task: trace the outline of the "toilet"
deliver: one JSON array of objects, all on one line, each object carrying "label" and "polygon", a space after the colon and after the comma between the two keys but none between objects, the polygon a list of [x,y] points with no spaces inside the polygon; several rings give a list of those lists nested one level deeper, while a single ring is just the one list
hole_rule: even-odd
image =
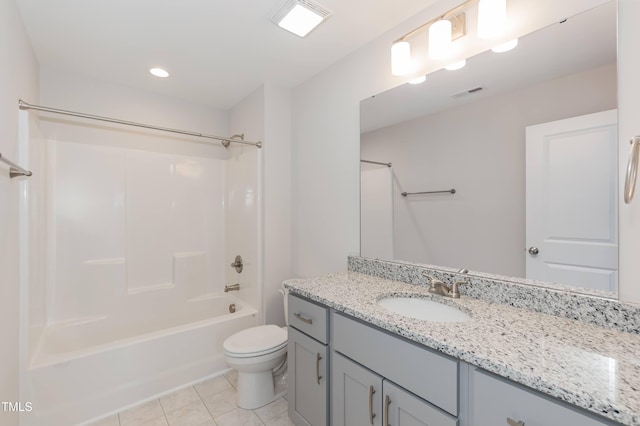
[{"label": "toilet", "polygon": [[[236,333],[226,339],[223,344],[225,360],[230,367],[237,370],[238,374],[237,393],[237,405],[244,409],[253,409],[264,406],[282,396],[286,393],[286,376],[282,373],[286,371],[287,339],[287,327],[281,327],[274,325],[263,325],[246,329]],[[287,321],[286,296],[286,291],[280,290],[284,297],[285,315]]]}]

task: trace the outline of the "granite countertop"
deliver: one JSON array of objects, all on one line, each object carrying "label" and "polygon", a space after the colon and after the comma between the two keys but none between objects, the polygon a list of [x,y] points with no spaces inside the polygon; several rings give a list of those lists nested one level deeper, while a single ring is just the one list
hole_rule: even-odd
[{"label": "granite countertop", "polygon": [[[356,272],[344,272],[317,278],[287,280],[284,284],[290,291],[394,333],[579,407],[627,425],[640,425],[640,335],[605,328],[581,322],[463,296],[458,300],[430,294],[425,286],[392,281]],[[390,295],[417,295],[457,307],[471,315],[471,320],[460,323],[435,323],[403,317],[377,305],[376,300]]]}]

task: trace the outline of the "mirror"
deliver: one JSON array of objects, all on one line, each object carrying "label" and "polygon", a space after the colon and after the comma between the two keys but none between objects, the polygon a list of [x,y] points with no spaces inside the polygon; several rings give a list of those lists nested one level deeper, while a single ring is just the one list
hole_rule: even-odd
[{"label": "mirror", "polygon": [[583,289],[588,293],[613,297],[617,295],[617,139],[616,2],[607,3],[522,37],[516,49],[503,53],[485,52],[468,59],[466,67],[456,71],[438,70],[419,85],[406,84],[361,101],[361,256],[432,265],[508,277],[526,278],[531,284],[557,283]]}]

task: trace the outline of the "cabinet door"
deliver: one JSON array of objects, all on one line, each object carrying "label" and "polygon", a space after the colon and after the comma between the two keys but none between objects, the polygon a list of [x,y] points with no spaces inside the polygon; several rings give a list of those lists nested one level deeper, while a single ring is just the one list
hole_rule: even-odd
[{"label": "cabinet door", "polygon": [[608,424],[591,417],[565,405],[488,374],[475,368],[471,373],[470,394],[470,426],[484,426],[489,425],[502,426],[523,424],[529,426],[568,425],[593,426],[604,426]]},{"label": "cabinet door", "polygon": [[327,375],[329,371],[327,359],[328,352],[326,346],[289,326],[288,333],[288,356],[289,390],[288,394],[289,410],[289,415],[296,426],[322,426],[328,424],[327,404],[328,396]]},{"label": "cabinet door", "polygon": [[[427,402],[409,392],[386,380],[383,383],[383,398],[384,413],[383,426],[393,425],[394,426],[457,426],[458,422],[456,418],[435,407]],[[488,423],[485,426],[492,424]]]},{"label": "cabinet door", "polygon": [[332,426],[363,426],[367,425],[382,426],[382,378],[369,370],[337,353],[332,354],[332,377],[331,381],[332,395]]}]

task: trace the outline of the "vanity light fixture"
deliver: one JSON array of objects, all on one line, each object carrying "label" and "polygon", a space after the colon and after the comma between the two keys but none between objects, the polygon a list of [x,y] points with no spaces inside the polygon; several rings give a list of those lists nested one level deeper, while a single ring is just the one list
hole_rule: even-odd
[{"label": "vanity light fixture", "polygon": [[[423,24],[404,35],[393,42],[391,55],[392,69],[392,74],[398,76],[408,75],[415,71],[412,66],[410,46],[408,39],[423,30],[428,29],[428,54],[429,58],[441,61],[445,60],[453,54],[453,41],[466,34],[466,19],[464,11],[474,3],[478,3],[478,38],[491,38],[499,36],[503,33],[506,27],[506,0],[466,0],[466,1],[434,19]],[[494,51],[503,52],[509,50],[517,45],[517,39],[504,45],[496,46]],[[447,65],[445,69],[452,70],[463,68],[466,63],[464,60]]]},{"label": "vanity light fixture", "polygon": [[332,14],[330,11],[319,5],[308,0],[288,0],[270,19],[280,27],[300,37],[304,37]]},{"label": "vanity light fixture", "polygon": [[169,77],[170,74],[164,69],[156,67],[149,69],[149,72],[156,77],[165,78]]},{"label": "vanity light fixture", "polygon": [[392,44],[392,62],[391,66],[393,75],[400,76],[405,75],[410,73],[412,69],[411,58],[411,48],[409,42],[404,41],[400,41]]},{"label": "vanity light fixture", "polygon": [[484,39],[493,38],[500,35],[504,30],[506,26],[506,0],[479,0],[478,5],[478,37]]},{"label": "vanity light fixture", "polygon": [[462,60],[454,62],[446,66],[445,67],[446,70],[453,71],[458,70],[462,68],[466,65],[466,59],[462,59]]},{"label": "vanity light fixture", "polygon": [[503,53],[511,50],[515,48],[518,44],[518,38],[511,40],[494,47],[491,50],[496,53]]},{"label": "vanity light fixture", "polygon": [[451,54],[452,38],[452,22],[446,19],[442,19],[435,22],[429,26],[428,35],[429,33],[429,57],[438,60],[446,59]]}]

